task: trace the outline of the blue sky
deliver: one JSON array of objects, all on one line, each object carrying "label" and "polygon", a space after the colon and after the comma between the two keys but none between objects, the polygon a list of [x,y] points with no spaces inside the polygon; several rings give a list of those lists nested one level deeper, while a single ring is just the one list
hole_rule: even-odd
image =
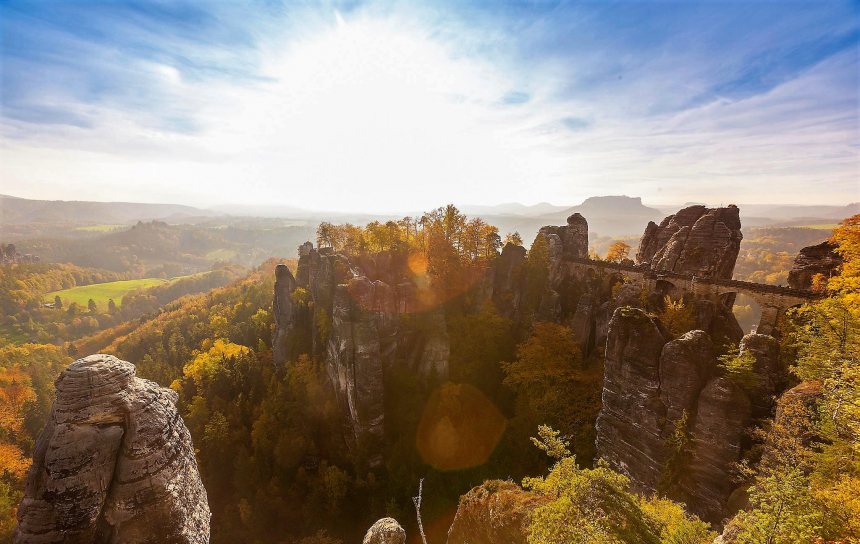
[{"label": "blue sky", "polygon": [[410,2],[5,2],[0,3],[0,91],[0,192],[35,198],[162,201],[207,205],[235,203],[281,204],[321,209],[394,211],[422,209],[448,202],[487,204],[510,201],[572,204],[597,194],[629,194],[654,204],[690,201],[756,203],[843,203],[860,200],[860,115],[858,111],[860,3],[844,2]]}]

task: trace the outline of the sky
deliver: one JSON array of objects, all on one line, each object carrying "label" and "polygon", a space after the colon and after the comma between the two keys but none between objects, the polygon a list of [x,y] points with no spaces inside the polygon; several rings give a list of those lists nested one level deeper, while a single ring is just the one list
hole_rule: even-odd
[{"label": "sky", "polygon": [[682,203],[845,204],[860,199],[860,3],[768,1],[432,2],[298,2],[220,0],[215,2],[4,1],[0,2],[0,193],[39,199],[166,202],[204,206],[261,205],[358,212],[390,212],[428,209],[447,203],[490,205],[503,202],[577,204],[589,196],[620,194],[643,197],[646,204]]}]

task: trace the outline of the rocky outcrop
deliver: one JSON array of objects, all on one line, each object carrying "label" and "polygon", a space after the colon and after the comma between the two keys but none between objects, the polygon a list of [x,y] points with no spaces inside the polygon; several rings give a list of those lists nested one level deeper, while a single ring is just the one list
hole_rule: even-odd
[{"label": "rocky outcrop", "polygon": [[555,252],[556,257],[577,258],[584,258],[588,257],[588,224],[586,219],[577,212],[567,218],[567,224],[564,226],[544,226],[539,230],[539,234],[546,236],[549,240],[557,241],[557,243],[550,242],[550,249],[551,255]]},{"label": "rocky outcrop", "polygon": [[526,544],[531,512],[547,500],[527,491],[510,481],[493,480],[485,482],[461,496],[456,514],[448,533],[447,544]]},{"label": "rocky outcrop", "polygon": [[719,376],[709,381],[699,395],[694,421],[689,430],[692,438],[689,463],[679,484],[682,498],[693,512],[703,519],[717,524],[724,518],[729,497],[738,486],[733,477],[733,466],[741,457],[744,432],[750,423],[751,405],[748,397],[742,389],[725,377]]},{"label": "rocky outcrop", "polygon": [[837,274],[844,261],[842,256],[836,251],[837,247],[833,242],[825,241],[819,244],[802,248],[795,259],[794,264],[788,275],[788,283],[790,287],[797,289],[810,289],[813,285],[813,277],[819,274],[828,279]]},{"label": "rocky outcrop", "polygon": [[638,308],[622,307],[614,312],[608,331],[604,370],[603,404],[597,420],[597,454],[613,467],[629,476],[635,490],[645,493],[659,491],[686,503],[692,512],[709,521],[717,523],[723,519],[730,496],[737,486],[732,477],[732,467],[740,458],[745,445],[744,437],[757,405],[768,406],[770,387],[775,387],[779,380],[774,377],[774,338],[751,334],[744,339],[742,349],[752,352],[756,358],[755,371],[761,375],[762,390],[753,390],[754,403],[746,391],[721,374],[712,339],[704,331],[694,330],[668,342],[659,323]]},{"label": "rocky outcrop", "polygon": [[406,535],[405,531],[395,519],[388,517],[379,520],[370,527],[363,539],[362,544],[405,544],[406,540]]},{"label": "rocky outcrop", "polygon": [[701,277],[731,279],[742,238],[738,207],[731,205],[724,208],[708,208],[698,205],[685,208],[673,215],[666,217],[659,225],[649,221],[641,240],[637,256],[638,263],[647,263],[652,270],[673,272]]},{"label": "rocky outcrop", "polygon": [[[336,393],[345,424],[345,438],[351,447],[362,441],[368,442],[372,465],[381,462],[379,443],[384,435],[385,373],[392,368],[409,368],[425,378],[446,379],[448,374],[449,343],[444,312],[440,306],[422,307],[417,279],[405,254],[386,252],[348,257],[329,248],[315,249],[311,243],[299,247],[299,259],[295,277],[284,264],[277,267],[273,309],[275,324],[273,348],[275,364],[281,367],[305,352],[325,361],[328,377]],[[500,285],[516,286],[517,260],[511,256],[508,270],[510,281],[499,280]]]},{"label": "rocky outcrop", "polygon": [[782,368],[779,352],[779,343],[773,336],[752,333],[744,336],[739,345],[741,355],[748,353],[753,356],[754,362],[752,370],[755,375],[755,383],[749,385],[752,404],[752,417],[759,419],[771,417],[776,397],[786,386],[788,379],[787,369]]},{"label": "rocky outcrop", "polygon": [[56,380],[56,398],[48,421],[37,442],[26,484],[25,494],[18,511],[18,525],[14,538],[15,544],[88,544],[96,542],[201,544],[209,541],[209,510],[206,493],[199,476],[191,437],[176,409],[177,394],[150,381],[137,378],[132,364],[108,355],[93,355],[72,363]]},{"label": "rocky outcrop", "polygon": [[666,458],[662,430],[667,410],[660,398],[660,355],[666,339],[654,320],[637,308],[623,307],[616,310],[609,326],[605,356],[602,407],[596,423],[597,431],[596,447],[599,455],[617,469],[630,476],[635,488],[656,490],[662,464]]},{"label": "rocky outcrop", "polygon": [[521,300],[525,290],[525,272],[524,268],[527,252],[525,248],[508,242],[504,247],[499,257],[494,264],[492,299],[499,314],[507,318],[511,318],[517,315],[520,309]]}]

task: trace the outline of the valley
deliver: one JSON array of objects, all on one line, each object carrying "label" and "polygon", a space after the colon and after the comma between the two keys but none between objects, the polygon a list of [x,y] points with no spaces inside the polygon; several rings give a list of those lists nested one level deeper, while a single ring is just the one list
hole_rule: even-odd
[{"label": "valley", "polygon": [[[771,265],[782,273],[785,255],[822,239],[822,230],[791,228],[751,229],[743,236],[737,208],[688,207],[646,228],[635,252],[629,248],[604,261],[597,251],[587,218],[574,213],[563,226],[543,226],[528,248],[503,240],[496,227],[449,206],[413,218],[359,226],[321,222],[314,243],[300,244],[297,260],[269,259],[248,273],[232,265],[177,278],[117,279],[38,293],[62,281],[91,282],[98,273],[72,265],[14,265],[17,275],[26,269],[41,309],[23,310],[45,322],[42,344],[18,341],[0,353],[7,376],[21,375],[39,408],[11,442],[22,465],[55,393],[44,377],[80,356],[104,352],[134,363],[136,373],[176,392],[177,408],[197,449],[196,461],[212,514],[212,543],[289,534],[298,542],[356,540],[378,517],[393,516],[409,535],[417,532],[409,500],[423,478],[423,514],[430,542],[525,542],[536,521],[556,507],[541,496],[560,493],[555,479],[567,474],[597,488],[606,484],[634,503],[658,492],[664,502],[642,502],[635,511],[607,510],[603,522],[584,509],[562,514],[582,531],[606,531],[606,538],[622,538],[616,527],[635,524],[698,535],[691,542],[709,542],[719,531],[749,531],[745,515],[763,515],[736,497],[756,487],[768,443],[767,430],[783,393],[798,381],[792,366],[806,314],[786,310],[832,304],[819,286],[840,269],[841,260],[825,266],[816,252],[792,262],[791,288],[736,281],[738,267],[748,279],[765,278]],[[735,286],[790,296],[776,314],[759,315],[742,328],[736,320],[737,309],[723,287]],[[504,501],[517,523],[499,526],[493,501]],[[64,309],[43,307],[55,292],[85,295],[86,303],[61,295]],[[529,439],[537,436],[544,450],[563,452],[547,458]],[[604,496],[576,495],[574,501],[609,500]],[[550,472],[546,483],[528,478]],[[562,530],[546,520],[541,530]],[[114,315],[105,306],[116,294]],[[21,356],[38,363],[21,367]],[[100,279],[123,273],[103,271]],[[749,474],[736,472],[747,462]],[[72,301],[81,309],[69,315]]]}]

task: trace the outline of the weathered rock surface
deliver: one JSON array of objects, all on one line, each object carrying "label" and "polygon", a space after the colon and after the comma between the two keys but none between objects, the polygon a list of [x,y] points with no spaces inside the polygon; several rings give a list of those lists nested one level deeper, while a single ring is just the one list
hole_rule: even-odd
[{"label": "weathered rock surface", "polygon": [[509,318],[516,316],[520,308],[521,301],[525,288],[525,275],[524,266],[527,252],[524,247],[508,243],[504,247],[499,257],[494,264],[492,299],[494,304],[500,315]]},{"label": "weathered rock surface", "polygon": [[602,408],[598,417],[596,447],[599,455],[617,469],[630,476],[635,486],[642,489],[656,489],[662,464],[666,457],[664,442],[661,436],[667,409],[660,399],[660,355],[666,340],[656,323],[644,312],[635,308],[623,307],[616,310],[609,326],[604,366],[604,384],[602,396]]},{"label": "weathered rock surface", "polygon": [[[720,374],[712,340],[704,331],[693,330],[668,342],[658,324],[640,309],[623,307],[616,310],[610,323],[607,339],[604,372],[603,404],[597,420],[596,452],[614,468],[628,475],[635,490],[646,493],[660,491],[675,499],[685,501],[692,512],[709,521],[717,523],[723,519],[730,496],[737,486],[732,477],[732,466],[740,459],[744,444],[744,434],[752,418],[754,407],[747,392]],[[762,384],[778,384],[773,365],[775,340],[761,335],[748,335],[743,345],[756,356],[756,372],[761,372]],[[686,421],[684,429],[690,440],[680,451],[669,441],[673,434]],[[769,385],[763,387],[754,398],[767,407]]]},{"label": "weathered rock surface", "polygon": [[637,256],[638,263],[648,263],[652,270],[661,270],[706,277],[730,279],[735,265],[742,238],[738,207],[731,205],[724,208],[708,208],[698,205],[685,208],[676,213],[665,218],[659,226],[649,221],[642,238]]},{"label": "weathered rock surface", "polygon": [[177,393],[136,377],[133,364],[108,355],[93,355],[72,363],[56,380],[56,398],[48,421],[37,442],[23,500],[18,511],[18,525],[14,538],[15,544],[165,543],[208,543],[210,513],[205,490],[200,479],[190,435],[176,409]]},{"label": "weathered rock surface", "polygon": [[560,251],[562,257],[585,258],[588,256],[588,224],[586,219],[580,213],[575,213],[567,218],[567,225],[563,226],[544,226],[538,231],[545,236],[554,235],[558,237],[559,246],[554,249],[552,244],[550,245],[551,253]]},{"label": "weathered rock surface", "polygon": [[524,490],[513,482],[496,480],[485,482],[461,496],[455,518],[448,532],[447,544],[526,544],[531,512],[545,502],[544,498]]},{"label": "weathered rock surface", "polygon": [[664,427],[664,438],[673,428],[673,423],[681,419],[685,412],[689,418],[695,412],[700,393],[708,381],[716,371],[717,362],[712,341],[706,333],[700,330],[695,330],[665,344],[661,352],[659,372],[660,378],[660,399],[666,407],[666,416],[667,423]]},{"label": "weathered rock surface", "polygon": [[788,379],[787,370],[782,368],[779,356],[779,342],[774,338],[768,335],[758,334],[747,334],[741,341],[739,346],[741,354],[750,353],[754,359],[753,371],[757,379],[757,383],[751,385],[750,396],[752,403],[752,417],[757,418],[771,417],[776,397],[785,387]]},{"label": "weathered rock surface", "polygon": [[742,439],[750,420],[751,409],[749,399],[743,390],[724,376],[712,378],[700,393],[694,421],[690,430],[692,445],[689,465],[680,483],[684,498],[692,511],[707,521],[718,523],[725,517],[727,503],[731,494],[737,486],[733,478],[732,466],[740,459],[742,451]]},{"label": "weathered rock surface", "polygon": [[364,536],[362,544],[405,544],[406,540],[406,532],[394,518],[387,517],[377,521],[372,525]]},{"label": "weathered rock surface", "polygon": [[837,274],[843,263],[843,258],[836,250],[837,246],[828,240],[819,244],[802,248],[795,259],[794,264],[788,275],[788,283],[790,287],[798,289],[811,289],[814,275],[821,274],[825,279]]},{"label": "weathered rock surface", "polygon": [[[304,352],[325,360],[328,375],[344,417],[347,443],[354,447],[360,440],[369,440],[372,465],[381,462],[379,443],[384,436],[384,377],[389,368],[409,367],[425,378],[432,376],[442,381],[447,378],[450,349],[444,313],[440,307],[422,309],[414,274],[410,268],[406,255],[388,252],[350,257],[335,252],[329,248],[316,249],[307,242],[299,248],[299,259],[295,278],[284,264],[277,267],[273,309],[276,327],[272,338],[275,365],[284,365]],[[512,256],[509,263],[509,280],[499,279],[500,286],[516,287],[516,257]],[[406,313],[421,321],[421,327],[408,326],[403,318]]]}]

